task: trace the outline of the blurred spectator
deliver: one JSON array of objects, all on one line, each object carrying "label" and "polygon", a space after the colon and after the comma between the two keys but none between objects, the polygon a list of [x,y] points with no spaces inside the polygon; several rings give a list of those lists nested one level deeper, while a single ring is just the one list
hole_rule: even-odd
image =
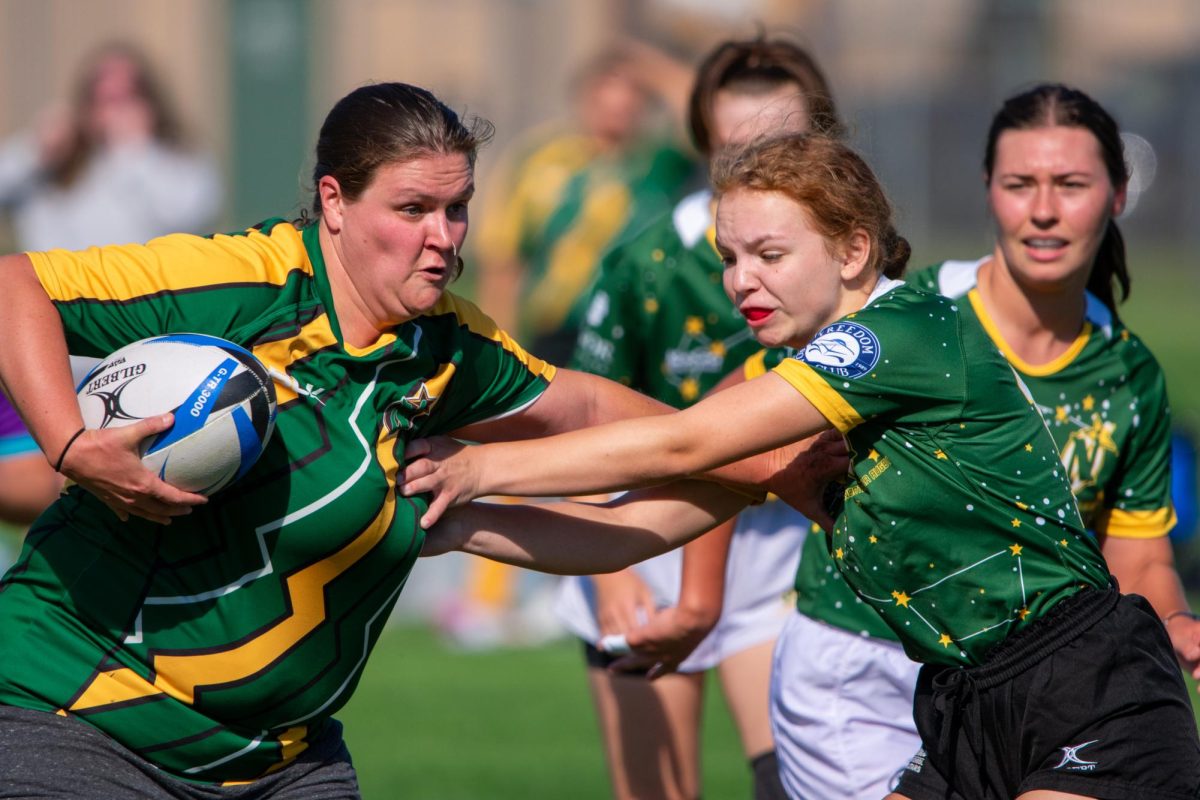
[{"label": "blurred spectator", "polygon": [[[17,247],[22,250],[79,249],[99,244],[142,242],[174,231],[208,232],[215,221],[221,194],[218,172],[211,160],[185,150],[181,127],[159,83],[142,54],[130,45],[114,43],[102,47],[84,64],[70,106],[45,109],[32,129],[0,143],[0,207],[11,216]],[[55,497],[62,484],[5,398],[0,395],[0,522],[12,525],[2,535],[23,530]],[[0,541],[0,570],[12,560]]]},{"label": "blurred spectator", "polygon": [[33,521],[56,496],[61,484],[61,478],[53,471],[35,442],[25,429],[20,419],[4,394],[0,393],[0,522],[23,526]]},{"label": "blurred spectator", "polygon": [[146,59],[137,49],[123,43],[104,46],[84,65],[70,107],[51,107],[41,114],[32,130],[14,136],[0,146],[0,204],[11,214],[17,247],[24,250],[77,249],[99,244],[142,242],[166,233],[179,231],[208,232],[215,221],[221,193],[217,171],[210,160],[186,150],[180,124]]},{"label": "blurred spectator", "polygon": [[1200,509],[1197,496],[1198,484],[1198,463],[1196,437],[1186,428],[1177,426],[1172,433],[1171,460],[1172,488],[1172,499],[1177,515],[1177,522],[1170,535],[1178,545],[1191,540],[1195,535],[1198,521],[1200,521]]}]

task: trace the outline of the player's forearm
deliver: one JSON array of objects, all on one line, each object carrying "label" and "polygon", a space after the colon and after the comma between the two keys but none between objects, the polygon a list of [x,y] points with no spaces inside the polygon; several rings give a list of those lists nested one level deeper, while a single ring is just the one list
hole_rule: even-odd
[{"label": "player's forearm", "polygon": [[722,612],[724,595],[726,568],[730,544],[736,527],[736,518],[731,518],[703,535],[684,545],[681,585],[678,606],[692,620],[709,627],[715,624]]},{"label": "player's forearm", "polygon": [[514,565],[559,574],[590,574],[616,571],[666,551],[706,531],[741,508],[745,501],[736,495],[702,483],[685,482],[640,493],[632,493],[600,506],[568,502],[531,506],[473,503],[451,513],[444,524],[456,526],[451,536],[461,542],[457,549]]},{"label": "player's forearm", "polygon": [[694,460],[686,445],[673,440],[673,426],[664,424],[664,419],[628,419],[616,424],[583,429],[538,440],[484,445],[474,449],[468,454],[474,463],[472,471],[478,481],[473,497],[503,494],[540,497],[583,495],[651,486],[692,472]]},{"label": "player's forearm", "polygon": [[1174,556],[1169,539],[1165,536],[1148,539],[1135,539],[1106,536],[1102,548],[1111,572],[1117,579],[1122,592],[1140,594],[1148,600],[1160,617],[1164,618],[1177,611],[1189,609],[1188,602],[1174,563]]},{"label": "player's forearm", "polygon": [[[0,280],[5,288],[5,300],[0,305],[0,336],[11,345],[0,348],[0,382],[32,435],[52,463],[70,437],[82,426],[82,418],[78,407],[62,323],[58,313],[38,279],[28,255],[18,254],[0,258]],[[22,346],[11,346],[20,341]]]}]

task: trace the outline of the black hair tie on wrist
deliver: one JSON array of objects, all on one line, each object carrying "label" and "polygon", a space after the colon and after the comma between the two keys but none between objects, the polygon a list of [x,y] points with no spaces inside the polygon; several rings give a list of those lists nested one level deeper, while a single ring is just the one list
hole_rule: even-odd
[{"label": "black hair tie on wrist", "polygon": [[72,435],[63,448],[55,464],[54,468],[55,472],[61,472],[62,464],[69,449],[80,436],[87,430],[85,425]]}]

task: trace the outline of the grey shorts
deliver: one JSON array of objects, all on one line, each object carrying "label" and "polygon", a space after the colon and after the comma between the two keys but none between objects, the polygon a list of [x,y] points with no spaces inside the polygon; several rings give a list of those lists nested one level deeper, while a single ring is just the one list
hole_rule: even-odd
[{"label": "grey shorts", "polygon": [[0,705],[0,799],[93,800],[304,800],[360,800],[355,770],[341,735],[341,724],[330,719],[318,740],[285,769],[247,784],[226,786],[191,783],[172,777],[84,722],[45,712]]}]

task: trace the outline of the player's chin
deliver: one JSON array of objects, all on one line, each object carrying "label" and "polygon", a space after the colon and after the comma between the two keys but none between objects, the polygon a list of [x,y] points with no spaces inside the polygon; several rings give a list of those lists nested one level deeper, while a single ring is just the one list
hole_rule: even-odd
[{"label": "player's chin", "polygon": [[789,332],[776,325],[769,325],[753,331],[756,341],[765,348],[775,348],[787,346],[790,339]]}]

